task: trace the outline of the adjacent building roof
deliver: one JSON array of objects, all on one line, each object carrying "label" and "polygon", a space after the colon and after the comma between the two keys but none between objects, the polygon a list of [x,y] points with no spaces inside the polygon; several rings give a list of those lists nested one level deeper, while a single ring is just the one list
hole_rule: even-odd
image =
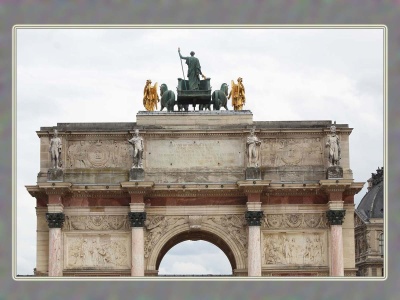
[{"label": "adjacent building roof", "polygon": [[383,199],[383,167],[377,169],[377,173],[372,173],[372,177],[368,180],[369,186],[367,194],[363,198],[359,204],[356,210],[358,214],[364,221],[368,221],[372,218],[383,218],[383,206],[384,208]]}]

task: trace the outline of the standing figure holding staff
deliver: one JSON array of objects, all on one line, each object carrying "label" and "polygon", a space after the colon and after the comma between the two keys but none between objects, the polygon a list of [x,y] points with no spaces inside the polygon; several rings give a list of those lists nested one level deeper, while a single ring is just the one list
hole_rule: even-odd
[{"label": "standing figure holding staff", "polygon": [[180,52],[180,48],[178,48],[178,51],[180,58],[185,60],[188,67],[187,78],[188,76],[189,85],[188,90],[199,90],[200,82],[199,74],[200,76],[201,74],[203,79],[206,79],[206,76],[202,73],[200,63],[198,59],[194,56],[196,52],[192,51],[190,53],[191,56],[187,57],[182,56]]}]

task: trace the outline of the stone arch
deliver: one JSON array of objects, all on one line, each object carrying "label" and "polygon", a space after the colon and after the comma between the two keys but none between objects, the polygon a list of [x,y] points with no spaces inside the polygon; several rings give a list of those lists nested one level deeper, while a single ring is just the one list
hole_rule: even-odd
[{"label": "stone arch", "polygon": [[161,260],[170,249],[177,244],[186,240],[204,240],[213,244],[220,248],[228,258],[232,267],[232,271],[246,268],[247,249],[243,249],[233,238],[220,229],[211,225],[207,224],[202,225],[200,230],[189,230],[189,225],[186,223],[174,228],[165,234],[154,246],[146,262],[146,270],[151,271],[158,270]]}]

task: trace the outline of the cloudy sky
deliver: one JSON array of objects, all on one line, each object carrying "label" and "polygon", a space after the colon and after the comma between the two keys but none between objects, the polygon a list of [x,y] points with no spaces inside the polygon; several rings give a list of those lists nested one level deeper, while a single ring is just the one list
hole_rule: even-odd
[{"label": "cloudy sky", "polygon": [[[17,274],[32,274],[36,259],[36,226],[35,201],[25,189],[25,185],[34,185],[39,168],[39,139],[35,132],[42,126],[54,126],[58,123],[83,122],[136,122],[136,112],[144,109],[142,105],[143,88],[147,79],[168,85],[169,89],[175,90],[178,78],[183,76],[177,48],[181,48],[182,55],[187,56],[193,49],[200,61],[203,73],[210,78],[213,89],[219,89],[221,84],[242,77],[246,90],[246,109],[251,110],[255,121],[330,120],[355,128],[350,136],[350,163],[355,182],[365,182],[378,167],[383,166],[384,152],[384,33],[382,28],[274,28],[154,29],[125,28],[109,29],[47,28],[18,28],[16,36],[16,128],[17,156],[16,207]],[[160,264],[160,273],[179,274],[229,274],[231,270],[227,258],[219,249],[206,242],[192,242],[188,241],[173,247]],[[366,187],[355,198],[356,206],[366,192]],[[216,268],[221,261],[227,262],[220,267]]]}]

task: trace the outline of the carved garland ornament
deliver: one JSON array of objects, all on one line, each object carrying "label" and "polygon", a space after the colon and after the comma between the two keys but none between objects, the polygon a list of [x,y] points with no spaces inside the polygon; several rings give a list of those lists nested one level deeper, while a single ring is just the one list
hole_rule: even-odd
[{"label": "carved garland ornament", "polygon": [[324,213],[295,213],[291,214],[265,214],[263,228],[275,229],[282,228],[327,228],[327,220]]},{"label": "carved garland ornament", "polygon": [[128,221],[128,216],[116,215],[94,215],[90,216],[66,216],[64,225],[63,230],[67,231],[80,230],[129,230]]}]

